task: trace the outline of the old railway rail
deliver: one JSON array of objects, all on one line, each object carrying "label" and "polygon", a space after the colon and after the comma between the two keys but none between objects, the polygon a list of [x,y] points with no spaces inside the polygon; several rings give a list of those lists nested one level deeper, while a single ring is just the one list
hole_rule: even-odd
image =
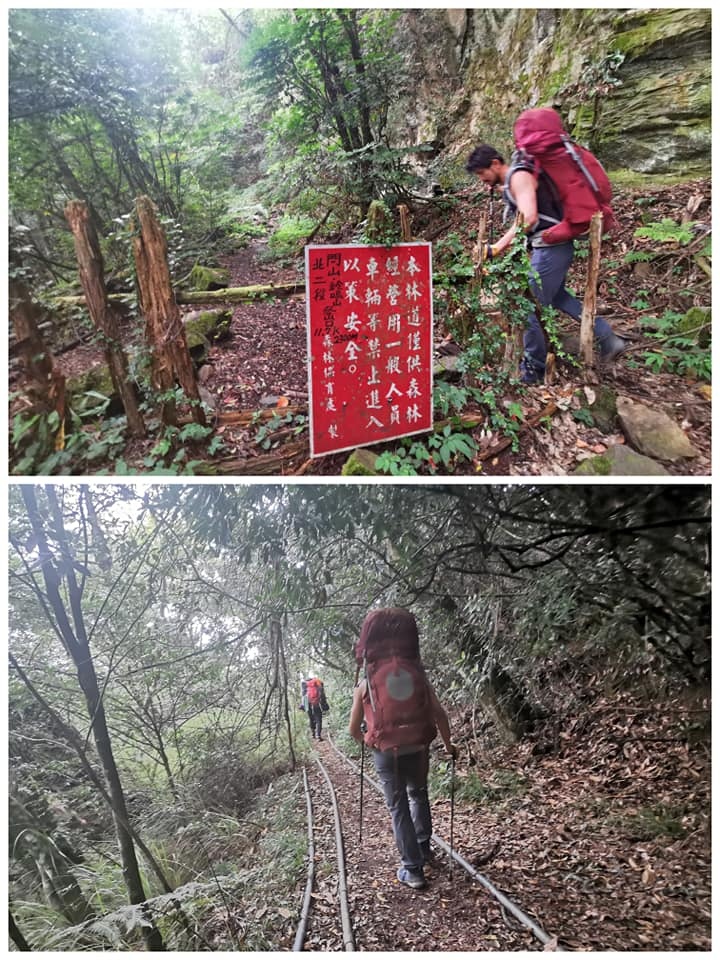
[{"label": "old railway rail", "polygon": [[[403,942],[403,922],[408,929],[422,929],[431,916],[438,925],[433,934],[441,938],[450,923],[454,925],[455,949],[557,949],[556,941],[464,857],[436,832],[431,839],[436,857],[430,888],[418,895],[392,880],[385,882],[379,877],[391,877],[389,866],[373,866],[358,842],[357,817],[358,807],[359,767],[330,740],[325,738],[332,750],[318,748],[314,762],[303,770],[308,838],[307,879],[293,946],[293,951],[384,950],[451,948],[429,939],[415,946],[412,938]],[[395,851],[387,849],[390,835],[389,817],[380,797],[370,798],[365,790],[368,813],[382,816],[386,836],[379,841],[387,859],[394,864]],[[456,943],[462,924],[462,910],[474,919],[482,912],[487,930],[470,929],[467,943]],[[366,819],[364,846],[378,841]],[[381,787],[365,770],[365,782],[381,795]],[[348,789],[344,765],[354,770],[353,788]],[[435,910],[436,901],[448,913],[447,917]],[[499,909],[489,910],[487,894]],[[429,926],[427,937],[433,936]]]}]

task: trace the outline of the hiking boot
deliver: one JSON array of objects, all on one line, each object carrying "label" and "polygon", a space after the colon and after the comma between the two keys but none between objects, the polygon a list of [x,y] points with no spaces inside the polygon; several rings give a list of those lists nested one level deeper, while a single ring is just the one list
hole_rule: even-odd
[{"label": "hiking boot", "polygon": [[610,334],[597,342],[601,359],[603,363],[612,363],[622,355],[627,349],[628,345],[628,341],[614,334]]},{"label": "hiking boot", "polygon": [[318,734],[317,738],[320,742],[321,741],[323,740],[322,736]]},{"label": "hiking boot", "polygon": [[416,870],[412,870],[405,868],[399,868],[397,872],[397,878],[399,882],[417,890],[423,889],[428,885],[424,875],[422,868]]},{"label": "hiking boot", "polygon": [[544,369],[539,369],[524,360],[520,364],[520,381],[525,385],[537,385],[544,382]]}]

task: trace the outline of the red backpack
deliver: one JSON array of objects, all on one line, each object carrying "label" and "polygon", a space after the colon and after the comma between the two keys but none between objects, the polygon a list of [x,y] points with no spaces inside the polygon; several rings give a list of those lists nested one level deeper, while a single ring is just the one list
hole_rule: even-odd
[{"label": "red backpack", "polygon": [[387,608],[369,612],[364,621],[355,651],[356,662],[365,666],[366,690],[363,701],[367,729],[364,739],[368,745],[382,751],[405,746],[429,744],[437,734],[433,716],[429,685],[419,655],[419,641],[416,620],[410,612],[399,608]]},{"label": "red backpack", "polygon": [[603,215],[603,232],[609,232],[617,225],[611,208],[612,188],[606,173],[599,161],[590,151],[573,141],[564,128],[560,115],[549,107],[525,110],[516,121],[513,132],[516,146],[534,165],[534,174],[544,172],[551,180],[558,194],[563,212],[563,220],[542,232],[542,240],[550,244],[561,243],[587,233],[592,215],[599,210]]},{"label": "red backpack", "polygon": [[322,682],[316,678],[312,678],[307,681],[306,688],[309,706],[315,706],[320,704],[322,689]]}]

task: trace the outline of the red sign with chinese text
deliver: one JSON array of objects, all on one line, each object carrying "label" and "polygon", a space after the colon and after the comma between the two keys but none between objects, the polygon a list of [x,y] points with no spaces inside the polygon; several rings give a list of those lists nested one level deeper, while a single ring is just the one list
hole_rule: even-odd
[{"label": "red sign with chinese text", "polygon": [[360,446],[374,444],[432,429],[432,294],[431,245],[427,243],[402,243],[391,247],[354,245],[338,246],[313,245],[306,247],[306,269],[311,456],[316,457]]}]

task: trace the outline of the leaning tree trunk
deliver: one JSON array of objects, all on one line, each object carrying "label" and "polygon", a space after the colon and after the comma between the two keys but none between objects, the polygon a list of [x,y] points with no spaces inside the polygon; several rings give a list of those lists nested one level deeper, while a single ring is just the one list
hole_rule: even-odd
[{"label": "leaning tree trunk", "polygon": [[90,219],[87,203],[81,200],[72,200],[66,205],[65,215],[73,234],[81,282],[85,295],[85,302],[95,328],[102,334],[105,347],[105,356],[115,390],[119,395],[127,416],[128,427],[131,435],[141,437],[145,435],[145,426],[134,387],[128,376],[128,359],[122,346],[118,322],[108,301],[104,280],[104,265],[96,231]]},{"label": "leaning tree trunk", "polygon": [[[33,486],[24,484],[21,489],[31,528],[37,545],[49,611],[66,650],[74,662],[80,686],[85,697],[94,740],[112,802],[113,817],[121,859],[123,877],[131,904],[143,904],[146,898],[132,837],[127,827],[128,813],[119,773],[115,761],[104,709],[104,704],[87,638],[82,607],[82,593],[71,558],[62,514],[54,488],[50,485],[46,489],[54,531],[53,535],[60,548],[63,562],[59,570],[49,544]],[[143,926],[143,936],[150,950],[164,950],[164,945],[160,934],[148,913],[148,926]],[[66,608],[63,592],[67,596],[70,610]]]},{"label": "leaning tree trunk", "polygon": [[162,396],[162,415],[164,423],[175,425],[177,421],[176,405],[170,398],[177,382],[191,402],[192,416],[197,423],[205,424],[205,419],[192,362],[189,352],[184,327],[172,287],[167,257],[167,241],[154,204],[150,198],[143,196],[136,200],[136,212],[139,228],[133,242],[141,306],[145,319],[145,338],[151,353],[151,380],[153,388]]}]

